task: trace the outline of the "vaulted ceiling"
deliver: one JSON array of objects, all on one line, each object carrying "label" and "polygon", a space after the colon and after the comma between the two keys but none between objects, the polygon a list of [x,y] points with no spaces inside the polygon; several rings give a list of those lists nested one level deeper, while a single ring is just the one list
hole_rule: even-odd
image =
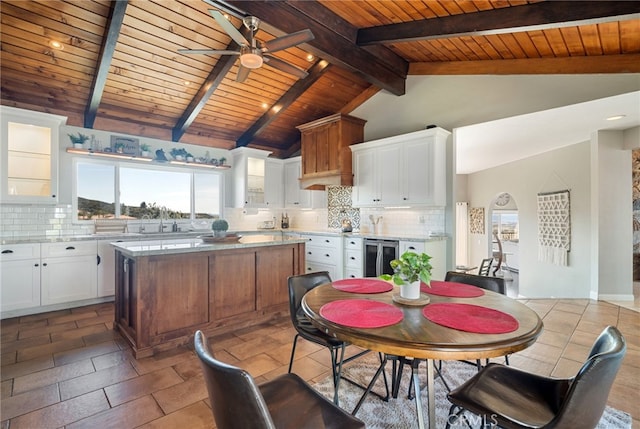
[{"label": "vaulted ceiling", "polygon": [[[219,1],[211,0],[67,0],[2,0],[1,7],[1,104],[67,116],[70,125],[227,149],[243,145],[270,150],[278,157],[288,157],[300,148],[298,125],[339,112],[348,113],[382,89],[397,96],[404,95],[406,75],[469,75],[623,73],[640,72],[640,1],[416,0]],[[184,55],[178,49],[236,50],[238,45],[210,14],[210,8],[225,13],[233,26],[244,32],[241,17],[251,15],[262,21],[255,37],[263,42],[307,28],[314,33],[313,41],[276,52],[272,56],[309,72],[301,79],[267,65],[251,71],[247,79],[238,83],[239,60],[237,55]],[[52,48],[51,42],[62,43],[62,49]]]}]

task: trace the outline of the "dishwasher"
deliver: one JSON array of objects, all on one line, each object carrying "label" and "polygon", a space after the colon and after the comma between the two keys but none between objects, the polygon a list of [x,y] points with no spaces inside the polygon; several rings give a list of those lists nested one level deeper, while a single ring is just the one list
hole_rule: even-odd
[{"label": "dishwasher", "polygon": [[390,265],[391,260],[398,258],[399,246],[399,242],[395,240],[369,239],[364,239],[364,267],[363,271],[365,277],[377,277],[383,274],[393,274],[393,270]]}]

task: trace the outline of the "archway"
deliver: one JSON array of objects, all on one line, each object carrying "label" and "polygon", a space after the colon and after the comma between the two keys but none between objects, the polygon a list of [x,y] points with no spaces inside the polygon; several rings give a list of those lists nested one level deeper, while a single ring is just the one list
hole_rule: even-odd
[{"label": "archway", "polygon": [[505,278],[508,296],[518,297],[519,261],[519,230],[518,207],[516,202],[512,195],[507,192],[500,192],[489,205],[488,219],[491,221],[491,229],[488,242],[488,255],[494,257],[494,264],[491,270],[491,275]]}]

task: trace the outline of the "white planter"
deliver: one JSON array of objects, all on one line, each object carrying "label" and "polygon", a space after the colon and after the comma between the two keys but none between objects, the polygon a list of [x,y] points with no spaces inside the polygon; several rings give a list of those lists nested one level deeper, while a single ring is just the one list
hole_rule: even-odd
[{"label": "white planter", "polygon": [[405,299],[420,299],[420,280],[412,283],[406,283],[400,286],[400,296]]},{"label": "white planter", "polygon": [[82,143],[73,143],[73,147],[77,149],[82,149],[84,148],[84,144]]}]

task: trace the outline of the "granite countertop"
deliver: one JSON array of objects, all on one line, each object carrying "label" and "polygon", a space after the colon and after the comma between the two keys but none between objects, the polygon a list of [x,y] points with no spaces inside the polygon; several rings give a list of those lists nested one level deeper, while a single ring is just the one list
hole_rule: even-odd
[{"label": "granite countertop", "polygon": [[[49,243],[94,240],[110,240],[117,242],[161,241],[192,238],[194,239],[200,236],[211,234],[210,230],[200,230],[198,231],[188,231],[156,233],[103,233],[83,235],[75,235],[50,237],[46,236],[5,239],[1,240],[0,244],[5,245],[28,243]],[[446,235],[430,236],[426,234],[422,235],[378,234],[363,232],[342,232],[338,230],[328,230],[282,229],[277,228],[266,230],[242,230],[228,231],[242,236],[257,235],[275,235],[279,236],[284,234],[317,235],[347,237],[357,237],[373,239],[378,239],[412,241],[438,241],[446,239]]]},{"label": "granite countertop", "polygon": [[304,243],[306,240],[300,237],[290,236],[284,236],[280,234],[267,235],[267,234],[242,236],[238,241],[214,243],[204,242],[199,238],[188,238],[178,239],[172,238],[164,239],[138,240],[112,243],[113,247],[130,257],[135,257],[209,251],[281,245],[291,243]]}]

